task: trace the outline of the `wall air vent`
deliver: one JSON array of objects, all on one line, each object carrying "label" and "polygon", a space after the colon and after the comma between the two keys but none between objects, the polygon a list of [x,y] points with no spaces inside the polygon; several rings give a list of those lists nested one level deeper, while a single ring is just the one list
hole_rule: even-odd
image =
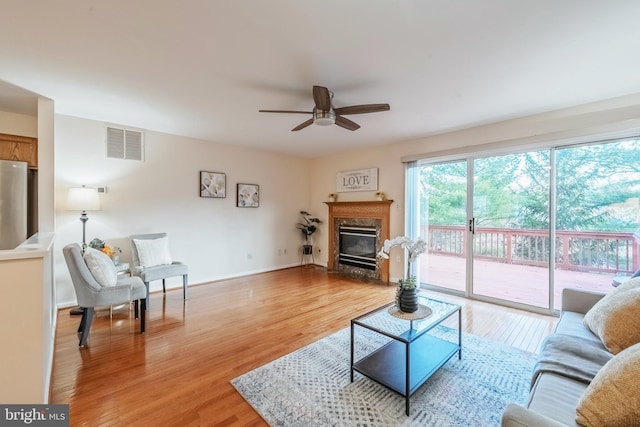
[{"label": "wall air vent", "polygon": [[141,131],[137,131],[107,126],[107,157],[110,158],[132,160],[143,160],[142,153],[143,135]]}]

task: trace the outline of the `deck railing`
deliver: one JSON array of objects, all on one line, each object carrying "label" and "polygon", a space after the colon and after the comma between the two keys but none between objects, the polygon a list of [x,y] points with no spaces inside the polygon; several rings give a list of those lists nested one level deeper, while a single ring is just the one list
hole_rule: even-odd
[{"label": "deck railing", "polygon": [[[572,231],[556,231],[556,268],[579,271],[614,273],[634,273],[640,266],[640,235],[633,233],[586,232]],[[495,228],[482,228],[476,227],[473,248],[474,257],[512,264],[537,265],[548,265],[550,250],[548,231],[544,230],[511,229]],[[421,235],[428,235],[428,246],[431,253],[466,257],[466,240],[468,233],[465,226],[430,226],[423,228]]]}]

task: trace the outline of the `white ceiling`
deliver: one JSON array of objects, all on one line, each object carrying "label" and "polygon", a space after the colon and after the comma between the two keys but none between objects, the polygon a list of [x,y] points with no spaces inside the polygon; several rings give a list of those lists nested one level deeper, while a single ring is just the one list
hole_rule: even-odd
[{"label": "white ceiling", "polygon": [[[0,19],[0,79],[55,100],[58,113],[231,144],[236,144],[308,157],[319,156],[362,147],[416,139],[433,134],[640,92],[640,0],[325,0],[321,2],[302,0],[183,0],[179,1],[137,0],[2,0]],[[392,111],[348,116],[363,127],[353,132],[337,127],[310,126],[296,133],[289,130],[312,116],[258,113],[258,109],[312,110],[312,85],[326,86],[335,93],[334,107],[371,103],[389,103]]]}]

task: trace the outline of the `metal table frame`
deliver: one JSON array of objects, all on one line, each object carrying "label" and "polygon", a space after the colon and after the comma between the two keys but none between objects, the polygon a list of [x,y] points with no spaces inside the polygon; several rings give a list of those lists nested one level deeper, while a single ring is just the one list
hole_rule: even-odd
[{"label": "metal table frame", "polygon": [[[410,397],[417,389],[457,352],[459,361],[462,357],[461,306],[454,304],[448,303],[420,296],[420,303],[428,306],[430,301],[451,306],[444,313],[440,313],[438,318],[430,319],[431,324],[420,330],[413,329],[414,319],[405,320],[410,328],[401,334],[395,334],[373,326],[366,323],[366,319],[387,310],[395,304],[392,302],[355,318],[351,320],[350,371],[350,381],[354,382],[354,372],[358,372],[405,397],[405,411],[408,416],[410,412]],[[355,361],[354,349],[356,326],[370,330],[393,339],[386,344],[359,360]],[[458,314],[458,343],[453,343],[431,335],[428,332],[456,313]],[[398,359],[402,357],[404,352],[405,364],[398,363]]]}]

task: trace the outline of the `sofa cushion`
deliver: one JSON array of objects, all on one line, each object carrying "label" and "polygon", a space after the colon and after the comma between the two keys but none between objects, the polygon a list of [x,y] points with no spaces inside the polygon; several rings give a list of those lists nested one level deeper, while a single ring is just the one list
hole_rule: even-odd
[{"label": "sofa cushion", "polygon": [[604,345],[611,353],[616,354],[636,343],[640,343],[640,317],[638,313],[640,309],[640,277],[627,281],[598,301],[584,316],[584,325],[601,339]]},{"label": "sofa cushion", "polygon": [[125,285],[131,287],[131,300],[138,300],[146,298],[146,287],[142,281],[141,277],[131,276],[123,276],[118,279],[118,285]]},{"label": "sofa cushion", "polygon": [[610,360],[597,374],[582,396],[577,406],[575,421],[579,424],[585,426],[627,426],[636,425],[640,417],[640,394],[638,389],[640,382],[640,342],[624,350]]},{"label": "sofa cushion", "polygon": [[113,261],[104,253],[98,250],[88,247],[85,251],[83,257],[94,279],[103,287],[115,286],[117,281],[117,272]]},{"label": "sofa cushion", "polygon": [[167,236],[155,239],[133,239],[138,255],[140,266],[144,268],[160,265],[167,265],[172,263],[172,259],[169,251],[168,240]]},{"label": "sofa cushion", "polygon": [[593,334],[585,325],[583,321],[584,317],[584,314],[567,311],[563,311],[561,314],[554,331],[557,334],[569,335],[572,336],[587,339],[596,343],[603,349],[605,349],[599,337]]},{"label": "sofa cushion", "polygon": [[556,421],[565,425],[575,425],[576,407],[581,397],[588,385],[582,382],[570,379],[561,375],[553,373],[545,372],[539,376],[531,391],[528,404],[526,405],[529,409],[546,416]]}]

